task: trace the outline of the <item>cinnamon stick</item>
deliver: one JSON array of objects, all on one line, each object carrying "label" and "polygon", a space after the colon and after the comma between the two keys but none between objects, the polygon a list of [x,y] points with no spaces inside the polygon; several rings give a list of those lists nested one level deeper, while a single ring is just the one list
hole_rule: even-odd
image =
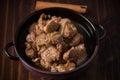
[{"label": "cinnamon stick", "polygon": [[35,9],[38,10],[45,8],[54,7],[59,7],[71,9],[78,12],[82,13],[86,13],[87,9],[87,6],[85,5],[80,5],[66,4],[58,3],[46,2],[40,1],[36,1],[36,4]]}]

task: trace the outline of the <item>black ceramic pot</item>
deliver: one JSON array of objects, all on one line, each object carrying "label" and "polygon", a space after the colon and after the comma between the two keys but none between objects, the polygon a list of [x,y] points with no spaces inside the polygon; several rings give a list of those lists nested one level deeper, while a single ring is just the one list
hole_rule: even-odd
[{"label": "black ceramic pot", "polygon": [[[17,30],[15,34],[14,41],[7,44],[4,49],[5,53],[10,59],[15,60],[20,60],[23,64],[25,67],[26,68],[33,73],[35,73],[35,74],[43,77],[54,78],[65,78],[76,75],[78,74],[86,68],[90,63],[93,59],[97,53],[100,39],[103,38],[103,37],[105,33],[103,27],[99,25],[98,24],[97,28],[98,26],[103,33],[103,35],[101,36],[99,36],[95,27],[96,27],[96,26],[91,23],[87,18],[80,14],[74,11],[68,9],[62,8],[45,8],[47,9],[42,9],[33,13],[30,15],[19,25]],[[39,68],[35,65],[33,63],[26,55],[25,52],[25,44],[24,44],[26,40],[26,36],[27,36],[30,25],[34,22],[37,22],[39,18],[42,13],[49,14],[53,16],[60,16],[64,18],[68,18],[75,24],[77,29],[78,29],[79,33],[80,31],[84,37],[85,41],[85,45],[87,50],[88,56],[87,60],[82,64],[73,70],[65,72],[53,72],[45,71]],[[16,52],[16,56],[11,55],[8,50],[11,46],[14,46],[14,48]]]}]

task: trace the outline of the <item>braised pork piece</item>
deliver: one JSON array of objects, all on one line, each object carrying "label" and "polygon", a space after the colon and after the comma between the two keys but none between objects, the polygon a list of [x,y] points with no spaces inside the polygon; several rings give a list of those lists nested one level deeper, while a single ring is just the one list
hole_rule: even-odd
[{"label": "braised pork piece", "polygon": [[83,62],[85,61],[87,57],[87,53],[84,42],[84,38],[82,34],[81,33],[77,31],[77,29],[73,23],[72,23],[70,19],[66,18],[63,18],[55,16],[45,15],[43,12],[40,17],[38,21],[38,22],[32,24],[29,29],[29,33],[26,38],[26,43],[25,41],[26,48],[25,50],[26,54],[31,60],[33,62],[38,66],[43,69],[53,72],[62,72],[69,71],[74,69],[78,66]]}]

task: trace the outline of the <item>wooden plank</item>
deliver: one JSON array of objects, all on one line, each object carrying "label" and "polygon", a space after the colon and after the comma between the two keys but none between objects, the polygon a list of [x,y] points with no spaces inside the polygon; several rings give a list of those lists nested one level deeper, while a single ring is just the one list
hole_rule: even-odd
[{"label": "wooden plank", "polygon": [[[4,10],[6,14],[5,13],[5,17],[4,21],[5,21],[4,28],[4,32],[3,36],[4,35],[3,39],[4,43],[3,41],[3,46],[5,46],[6,42],[7,29],[7,25],[8,21],[7,22],[8,16],[8,10],[9,2],[7,1],[8,2],[5,1],[7,6],[6,7],[5,6],[6,10]],[[4,80],[4,76],[5,72],[4,73],[5,67],[5,57],[6,56],[2,55],[2,59],[1,72],[1,80]]]}]

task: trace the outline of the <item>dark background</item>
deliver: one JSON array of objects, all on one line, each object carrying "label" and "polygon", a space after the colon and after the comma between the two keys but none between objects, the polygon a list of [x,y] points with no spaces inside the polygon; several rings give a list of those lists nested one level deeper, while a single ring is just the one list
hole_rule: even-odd
[{"label": "dark background", "polygon": [[[97,55],[91,64],[91,65],[86,71],[79,75],[79,79],[77,80],[120,80],[120,1],[114,0],[43,0],[46,1],[64,3],[79,4],[77,5],[84,4],[88,6],[88,12],[85,14],[84,15],[91,21],[96,24],[100,24],[103,25],[107,33],[106,32],[106,37],[102,40],[100,42],[100,46]],[[21,61],[13,61],[9,59],[6,56],[3,51],[4,46],[9,42],[13,41],[14,39],[14,35],[17,28],[17,27],[24,18],[31,13],[35,11],[35,0],[0,0],[0,80],[46,80],[44,79],[39,77],[29,72],[24,68],[20,62]],[[11,53],[15,54],[14,50],[12,49],[11,48]]]}]

